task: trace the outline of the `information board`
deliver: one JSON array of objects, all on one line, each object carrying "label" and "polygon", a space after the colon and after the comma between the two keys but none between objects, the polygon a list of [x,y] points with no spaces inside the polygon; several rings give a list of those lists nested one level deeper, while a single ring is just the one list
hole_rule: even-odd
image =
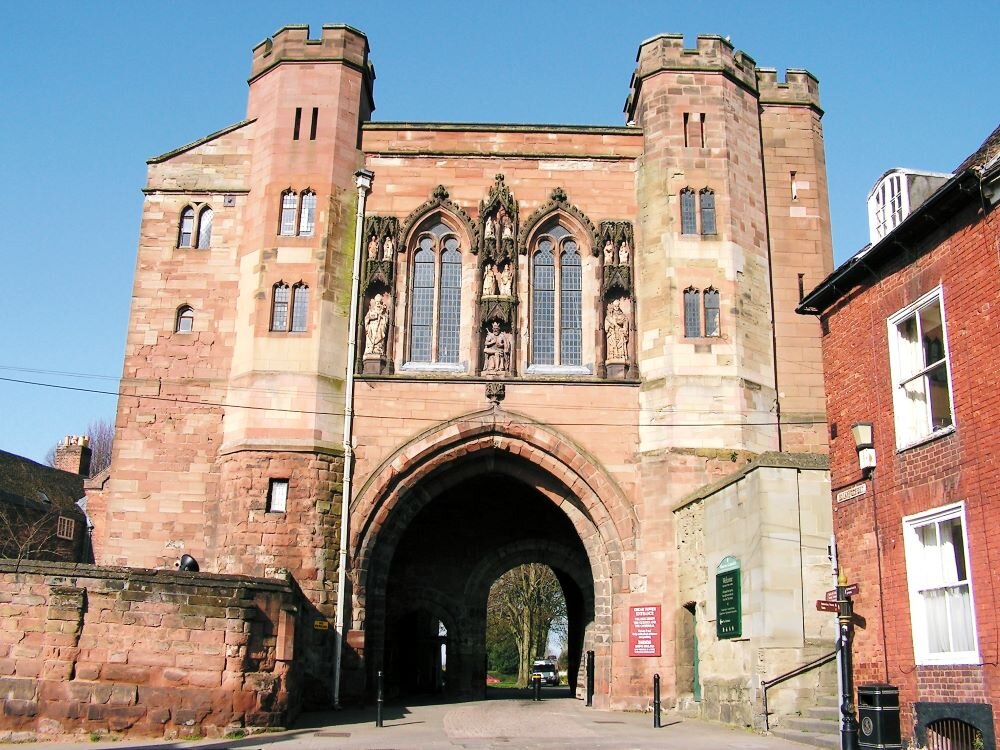
[{"label": "information board", "polygon": [[634,606],[630,608],[629,629],[629,656],[634,657],[659,657],[661,653],[661,610],[660,605],[651,605],[647,606]]},{"label": "information board", "polygon": [[742,634],[741,611],[741,571],[739,561],[734,557],[728,556],[722,560],[717,568],[716,579],[716,612],[717,636],[720,640],[725,639],[739,638]]}]

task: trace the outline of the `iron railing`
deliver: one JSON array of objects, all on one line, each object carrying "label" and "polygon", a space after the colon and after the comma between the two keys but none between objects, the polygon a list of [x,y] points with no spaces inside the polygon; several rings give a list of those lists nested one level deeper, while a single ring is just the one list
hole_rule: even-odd
[{"label": "iron railing", "polygon": [[835,650],[770,680],[762,680],[761,684],[763,691],[763,711],[765,723],[765,730],[769,732],[769,715],[767,697],[767,693],[768,689],[787,680],[805,673],[817,668],[835,659],[837,654]]}]

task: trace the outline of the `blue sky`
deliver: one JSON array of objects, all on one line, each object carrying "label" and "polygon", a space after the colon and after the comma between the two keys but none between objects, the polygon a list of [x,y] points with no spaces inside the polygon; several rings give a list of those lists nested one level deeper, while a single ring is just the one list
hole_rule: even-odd
[{"label": "blue sky", "polygon": [[689,47],[698,33],[728,36],[763,67],[806,68],[820,79],[836,261],[841,262],[866,242],[865,196],[885,169],[901,166],[949,172],[990,133],[1000,119],[991,42],[1000,23],[1000,2],[846,2],[744,3],[687,1],[534,3],[452,2],[277,2],[273,0],[142,2],[45,2],[4,4],[5,64],[0,69],[0,170],[0,210],[7,310],[12,319],[0,333],[0,448],[40,461],[61,435],[82,433],[92,419],[114,420],[116,397],[10,381],[15,380],[115,392],[122,367],[146,160],[244,118],[251,47],[285,24],[311,24],[315,36],[323,23],[348,23],[367,33],[377,74],[375,120],[623,124],[622,109],[639,42],[658,33],[684,33]]}]

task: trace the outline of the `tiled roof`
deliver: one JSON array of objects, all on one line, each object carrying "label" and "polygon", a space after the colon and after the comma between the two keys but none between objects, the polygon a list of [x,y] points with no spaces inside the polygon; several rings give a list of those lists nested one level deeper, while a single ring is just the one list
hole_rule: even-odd
[{"label": "tiled roof", "polygon": [[995,165],[1000,154],[1000,126],[998,126],[975,152],[967,158],[956,168],[955,173],[959,174],[970,168],[982,168],[987,169]]},{"label": "tiled roof", "polygon": [[37,502],[49,502],[60,508],[72,509],[77,501],[84,496],[83,485],[84,477],[37,463],[28,459],[0,450],[0,495],[18,497]]}]

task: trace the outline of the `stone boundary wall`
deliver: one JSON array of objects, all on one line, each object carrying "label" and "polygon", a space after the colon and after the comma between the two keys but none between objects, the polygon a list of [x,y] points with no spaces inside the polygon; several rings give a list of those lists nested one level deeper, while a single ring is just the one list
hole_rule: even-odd
[{"label": "stone boundary wall", "polygon": [[265,579],[197,573],[24,561],[0,560],[0,699],[0,737],[72,734],[120,734],[173,737],[218,736],[235,728],[286,726],[299,706],[299,679],[292,663],[296,617],[304,599],[290,579]]}]

